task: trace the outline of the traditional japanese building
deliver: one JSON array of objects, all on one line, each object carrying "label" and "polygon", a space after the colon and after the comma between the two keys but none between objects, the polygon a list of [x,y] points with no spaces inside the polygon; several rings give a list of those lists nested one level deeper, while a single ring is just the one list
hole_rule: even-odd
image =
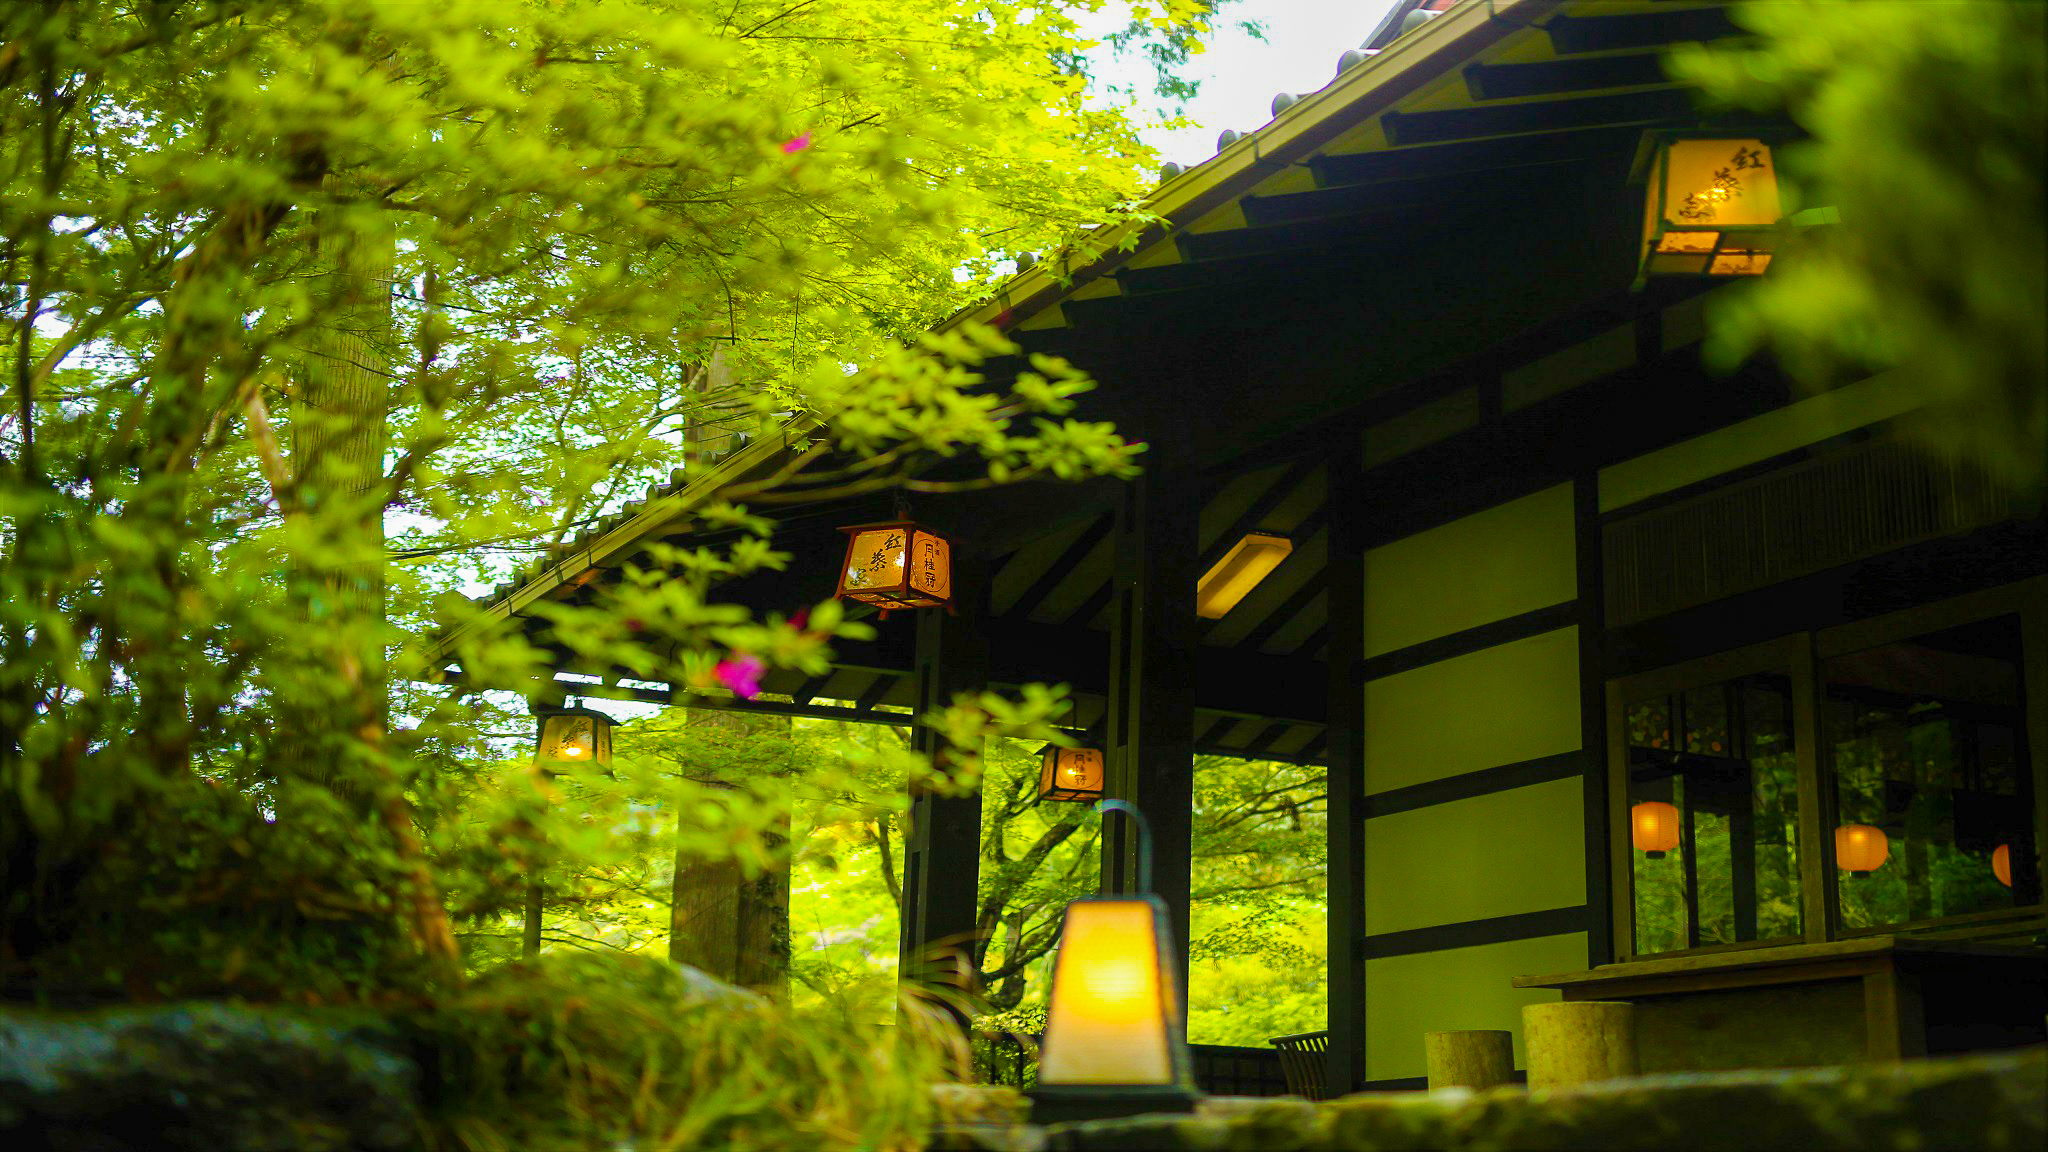
[{"label": "traditional japanese building", "polygon": [[[1668,141],[1711,139],[1734,178],[1755,181],[1798,128],[1782,117],[1707,111],[1663,69],[1671,44],[1741,36],[1724,3],[1677,0],[1432,0],[1402,3],[1319,92],[1277,97],[1270,124],[1224,137],[1214,159],[1165,177],[1145,207],[1165,221],[1085,262],[1050,256],[947,325],[979,320],[1102,381],[1082,411],[1150,444],[1142,480],[918,498],[915,518],[949,532],[956,613],[897,612],[820,679],[771,676],[757,710],[893,723],[966,687],[1064,681],[1077,693],[1072,726],[1106,754],[1107,793],[1135,801],[1159,834],[1159,890],[1186,942],[1192,758],[1198,751],[1328,766],[1331,1085],[1415,1085],[1427,1030],[1517,1027],[1520,1005],[1561,995],[1639,1001],[1646,1067],[1821,1062],[2042,1041],[2041,961],[2015,948],[2044,932],[2040,847],[2048,832],[2048,540],[2038,502],[1912,439],[1925,391],[1894,373],[1806,396],[1764,361],[1718,376],[1701,360],[1707,310],[1789,249],[1711,229],[1704,248],[1644,226],[1688,161]],[[771,435],[586,533],[492,598],[548,644],[530,604],[588,592],[732,483],[775,467],[786,442]],[[977,800],[919,799],[905,873],[905,949],[967,931],[974,919]],[[891,519],[890,498],[775,511],[791,568],[731,585],[728,595],[759,609],[786,609],[832,596],[850,524]],[[1249,535],[1285,539],[1277,565],[1220,615],[1197,612],[1196,583]],[[1105,883],[1131,883],[1129,846],[1109,839]],[[615,693],[669,703],[675,687],[627,680]]]}]

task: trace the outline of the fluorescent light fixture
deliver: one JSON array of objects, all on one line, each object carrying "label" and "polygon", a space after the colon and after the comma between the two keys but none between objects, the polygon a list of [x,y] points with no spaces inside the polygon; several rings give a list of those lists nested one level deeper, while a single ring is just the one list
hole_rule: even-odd
[{"label": "fluorescent light fixture", "polygon": [[1247,534],[1198,580],[1196,592],[1196,612],[1200,618],[1221,619],[1291,553],[1293,545],[1289,538],[1274,533],[1253,532]]}]

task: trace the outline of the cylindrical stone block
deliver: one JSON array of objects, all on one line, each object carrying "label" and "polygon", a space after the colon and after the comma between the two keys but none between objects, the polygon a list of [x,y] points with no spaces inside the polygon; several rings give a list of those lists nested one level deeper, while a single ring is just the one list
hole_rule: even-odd
[{"label": "cylindrical stone block", "polygon": [[1430,1090],[1455,1086],[1481,1090],[1510,1082],[1512,1070],[1512,1034],[1505,1030],[1458,1030],[1429,1032],[1424,1036],[1428,1083]]},{"label": "cylindrical stone block", "polygon": [[1554,1087],[1633,1076],[1638,1070],[1632,1003],[1623,1002],[1576,1001],[1525,1005],[1523,1010],[1523,1034],[1527,1061],[1529,1088]]}]

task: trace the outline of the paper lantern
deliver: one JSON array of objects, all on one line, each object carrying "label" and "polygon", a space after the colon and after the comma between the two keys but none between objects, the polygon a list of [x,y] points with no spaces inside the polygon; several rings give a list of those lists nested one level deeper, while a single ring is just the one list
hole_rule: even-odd
[{"label": "paper lantern", "polygon": [[1196,615],[1208,619],[1221,619],[1287,557],[1293,549],[1292,541],[1286,536],[1267,532],[1251,532],[1244,536],[1198,580],[1196,592]]},{"label": "paper lantern", "polygon": [[1865,824],[1850,824],[1837,827],[1834,832],[1836,861],[1839,868],[1854,875],[1865,876],[1875,871],[1887,861],[1889,852],[1888,838],[1882,829]]},{"label": "paper lantern", "polygon": [[1632,839],[1635,848],[1649,859],[1660,859],[1679,845],[1681,834],[1681,815],[1676,805],[1661,801],[1648,801],[1634,805],[1631,810]]},{"label": "paper lantern", "polygon": [[842,527],[850,536],[845,563],[840,573],[836,595],[889,610],[949,606],[952,596],[949,538],[929,528],[908,520]]},{"label": "paper lantern", "polygon": [[1769,268],[1783,218],[1776,168],[1769,144],[1754,138],[1694,138],[1655,133],[1649,140],[1648,193],[1645,216],[1642,275],[1732,276],[1761,275]]},{"label": "paper lantern", "polygon": [[1085,748],[1063,748],[1056,745],[1047,745],[1044,750],[1038,793],[1040,800],[1059,801],[1093,801],[1101,798],[1104,788],[1104,757],[1100,750]]},{"label": "paper lantern", "polygon": [[2009,844],[1999,844],[1993,851],[1991,861],[1994,876],[2004,886],[2010,888],[2013,884],[2011,866],[2011,853]]},{"label": "paper lantern", "polygon": [[544,710],[538,717],[535,759],[538,763],[610,765],[612,758],[612,730],[615,722],[605,714],[584,708]]},{"label": "paper lantern", "polygon": [[1165,904],[1149,892],[1150,834],[1137,810],[1121,800],[1100,801],[1098,810],[1127,812],[1138,827],[1139,893],[1076,899],[1066,907],[1054,970],[1036,1087],[1031,1090],[1034,1124],[1151,1112],[1191,1111],[1196,1100],[1176,972],[1167,959],[1175,954]]}]

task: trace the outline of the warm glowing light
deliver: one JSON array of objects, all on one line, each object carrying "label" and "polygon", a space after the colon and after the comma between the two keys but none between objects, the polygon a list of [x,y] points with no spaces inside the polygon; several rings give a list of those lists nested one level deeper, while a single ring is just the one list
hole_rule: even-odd
[{"label": "warm glowing light", "polygon": [[2010,888],[2013,884],[2011,865],[2011,853],[2009,844],[2000,844],[1994,849],[1991,860],[1994,876],[2002,885]]},{"label": "warm glowing light", "polygon": [[1104,759],[1101,751],[1087,748],[1064,748],[1049,744],[1044,750],[1039,787],[1040,800],[1063,801],[1092,801],[1101,797],[1104,789]]},{"label": "warm glowing light", "polygon": [[851,536],[836,595],[888,609],[944,606],[951,598],[950,544],[946,537],[913,522],[906,521],[842,528]]},{"label": "warm glowing light", "polygon": [[1176,1082],[1173,1021],[1178,997],[1162,967],[1160,925],[1164,907],[1151,898],[1098,898],[1073,901],[1066,910],[1053,982],[1039,1072],[1040,1085],[1169,1085]]},{"label": "warm glowing light", "polygon": [[1659,859],[1679,845],[1681,832],[1681,814],[1673,804],[1661,801],[1647,801],[1633,806],[1631,810],[1632,839],[1635,848],[1651,859]]},{"label": "warm glowing light", "polygon": [[1835,828],[1835,853],[1838,867],[1855,875],[1866,875],[1878,869],[1887,861],[1889,853],[1888,838],[1882,829],[1870,825],[1850,824]]},{"label": "warm glowing light", "polygon": [[1766,272],[1773,257],[1769,252],[1723,251],[1715,254],[1708,270],[1708,275],[1761,275]]},{"label": "warm glowing light", "polygon": [[1770,265],[1784,216],[1771,147],[1761,139],[1698,139],[1656,135],[1650,140],[1648,183],[1644,222],[1643,275],[1739,276],[1764,274]]},{"label": "warm glowing light", "polygon": [[603,714],[586,709],[577,708],[547,712],[540,715],[535,757],[538,762],[587,762],[607,767],[611,760],[611,719]]},{"label": "warm glowing light", "polygon": [[1252,532],[1242,538],[1198,580],[1196,594],[1196,611],[1199,618],[1221,619],[1287,557],[1293,549],[1292,541],[1285,536],[1264,532]]}]

